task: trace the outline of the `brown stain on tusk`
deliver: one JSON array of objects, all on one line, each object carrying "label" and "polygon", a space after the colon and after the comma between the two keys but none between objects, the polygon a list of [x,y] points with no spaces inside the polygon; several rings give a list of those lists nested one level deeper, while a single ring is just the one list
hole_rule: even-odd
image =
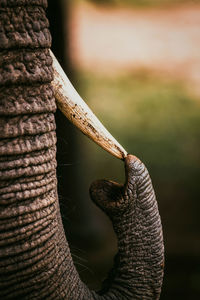
[{"label": "brown stain on tusk", "polygon": [[57,105],[64,115],[81,131],[92,140],[104,149],[116,157],[122,160],[126,158],[127,154],[126,150],[121,146],[102,124],[84,101],[79,95],[74,88],[51,50],[50,49],[50,53],[53,60],[54,80],[53,79],[52,84],[54,91],[55,97],[57,101]]}]

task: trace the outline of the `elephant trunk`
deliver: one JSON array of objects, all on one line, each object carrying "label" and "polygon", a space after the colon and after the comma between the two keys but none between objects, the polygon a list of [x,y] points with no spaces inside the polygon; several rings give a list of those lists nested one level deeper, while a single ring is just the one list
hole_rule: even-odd
[{"label": "elephant trunk", "polygon": [[60,220],[58,213],[56,166],[56,139],[54,114],[56,107],[53,91],[50,83],[53,79],[52,60],[49,54],[49,48],[51,44],[51,38],[48,28],[48,21],[45,15],[46,1],[38,0],[22,0],[8,1],[0,1],[0,94],[0,200],[0,299],[37,299],[53,297],[59,293],[55,288],[55,279],[63,274],[57,267],[61,264],[63,257],[58,255],[65,235],[59,234]]},{"label": "elephant trunk", "polygon": [[124,185],[120,185],[114,182],[103,180],[94,182],[91,187],[91,196],[95,203],[108,215],[112,222],[118,241],[118,251],[113,268],[104,283],[100,295],[116,295],[111,299],[121,299],[122,295],[127,299],[159,299],[161,291],[164,263],[164,249],[163,242],[162,227],[152,183],[148,172],[145,166],[139,159],[129,154],[125,160],[125,165],[126,181]]},{"label": "elephant trunk", "polygon": [[49,53],[51,39],[48,29],[48,21],[45,16],[46,0],[0,0],[0,128],[0,231],[0,299],[65,299],[76,300],[111,299],[115,300],[126,299],[158,299],[162,282],[163,246],[161,225],[154,193],[148,173],[141,162],[133,156],[129,156],[125,159],[127,180],[124,186],[106,181],[100,181],[93,183],[90,190],[92,199],[109,215],[118,239],[119,251],[116,257],[114,266],[103,286],[102,290],[98,293],[89,290],[81,281],[73,263],[62,225],[57,194],[56,163],[56,142],[54,114],[56,107],[51,84],[53,76],[52,65],[52,59]]}]

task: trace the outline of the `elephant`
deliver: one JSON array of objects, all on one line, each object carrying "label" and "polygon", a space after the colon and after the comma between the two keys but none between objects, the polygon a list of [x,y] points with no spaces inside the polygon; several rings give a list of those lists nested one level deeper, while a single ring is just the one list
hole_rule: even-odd
[{"label": "elephant", "polygon": [[92,183],[90,189],[90,195],[95,204],[107,214],[111,221],[118,241],[118,251],[114,259],[113,267],[102,284],[101,291],[90,290],[81,280],[73,262],[70,250],[63,228],[57,193],[56,160],[56,139],[54,114],[56,110],[56,105],[52,83],[53,77],[52,60],[49,50],[51,46],[51,36],[48,28],[49,24],[46,16],[47,0],[0,0],[0,127],[0,242],[0,299],[37,299],[104,300],[159,299],[161,291],[164,269],[164,250],[162,228],[157,202],[149,174],[143,163],[133,155],[129,154],[124,158],[125,174],[125,184],[120,184],[107,180],[98,180]]}]

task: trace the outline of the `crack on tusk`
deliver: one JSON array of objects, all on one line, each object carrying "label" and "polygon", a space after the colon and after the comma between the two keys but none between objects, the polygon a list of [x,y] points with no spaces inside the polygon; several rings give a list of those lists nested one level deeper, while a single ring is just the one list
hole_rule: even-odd
[{"label": "crack on tusk", "polygon": [[108,152],[120,159],[124,160],[127,155],[126,151],[116,140],[101,123],[88,106],[75,90],[59,63],[54,55],[50,49],[50,53],[53,60],[53,64],[54,78],[52,84],[54,91],[55,97],[57,101],[57,106],[68,119],[87,136],[99,145]]}]

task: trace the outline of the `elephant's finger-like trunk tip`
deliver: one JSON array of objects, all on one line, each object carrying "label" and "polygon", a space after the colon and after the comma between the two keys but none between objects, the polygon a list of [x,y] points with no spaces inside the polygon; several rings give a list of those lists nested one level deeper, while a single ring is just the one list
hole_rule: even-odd
[{"label": "elephant's finger-like trunk tip", "polygon": [[127,152],[116,140],[107,130],[98,119],[79,95],[74,88],[61,67],[54,55],[50,50],[51,56],[53,60],[54,80],[53,79],[52,84],[57,102],[59,108],[68,119],[70,121],[80,130],[87,136],[99,145],[104,149],[119,159],[124,160],[127,156]]}]

